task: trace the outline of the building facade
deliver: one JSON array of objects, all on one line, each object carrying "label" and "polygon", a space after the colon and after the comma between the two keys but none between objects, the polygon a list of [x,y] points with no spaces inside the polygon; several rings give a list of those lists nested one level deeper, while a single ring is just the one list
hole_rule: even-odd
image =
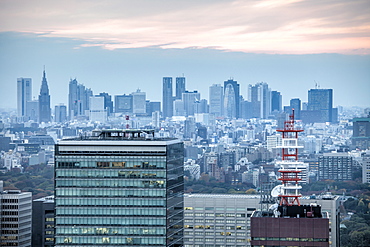
[{"label": "building facade", "polygon": [[184,151],[183,143],[175,139],[163,139],[155,138],[152,130],[105,130],[96,132],[91,137],[63,140],[56,145],[55,158],[55,229],[55,246],[80,246],[86,244],[94,246],[183,246],[183,155]]},{"label": "building facade", "polygon": [[39,121],[40,123],[44,122],[46,123],[51,121],[51,114],[50,101],[50,97],[48,85],[47,83],[45,69],[43,72],[42,84],[41,85],[40,92],[38,100],[39,108]]},{"label": "building facade", "polygon": [[181,100],[182,98],[182,92],[183,94],[186,90],[185,79],[185,77],[176,77],[176,92],[175,99],[177,99]]},{"label": "building facade", "polygon": [[28,102],[32,100],[32,79],[30,78],[17,78],[17,109],[18,117],[26,117],[27,103]]},{"label": "building facade", "polygon": [[3,191],[3,183],[4,182],[0,181],[0,185],[1,193],[0,191],[1,211],[1,246],[12,246],[27,247],[31,247],[31,232],[32,210],[32,192],[22,192],[19,190],[15,190]]},{"label": "building facade", "polygon": [[230,118],[239,118],[240,94],[240,85],[235,81],[231,79],[224,82],[224,102],[223,100],[224,108],[224,113],[225,117]]},{"label": "building facade", "polygon": [[310,89],[308,92],[308,111],[319,111],[320,113],[320,122],[332,122],[333,100],[333,90],[331,89]]},{"label": "building facade", "polygon": [[162,99],[163,97],[162,104],[163,102],[162,116],[164,119],[168,117],[172,117],[173,115],[173,92],[172,81],[172,77],[163,77],[162,94]]},{"label": "building facade", "polygon": [[354,163],[353,158],[347,153],[325,153],[319,157],[318,179],[321,180],[332,179],[330,180],[341,181],[352,180],[352,175]]},{"label": "building facade", "polygon": [[32,206],[32,246],[50,247],[54,246],[54,242],[55,238],[54,239],[55,230],[54,226],[55,214],[55,209],[54,196],[50,196],[34,200],[33,199]]},{"label": "building facade", "polygon": [[223,115],[223,87],[219,84],[213,84],[209,89],[209,113],[215,115],[215,117],[222,117]]}]

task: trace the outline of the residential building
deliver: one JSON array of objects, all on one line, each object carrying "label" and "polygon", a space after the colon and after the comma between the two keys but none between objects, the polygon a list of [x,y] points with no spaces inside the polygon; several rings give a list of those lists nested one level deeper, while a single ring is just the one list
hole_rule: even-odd
[{"label": "residential building", "polygon": [[370,150],[367,150],[366,152],[362,154],[362,182],[365,183],[370,183]]},{"label": "residential building", "polygon": [[325,153],[319,157],[318,179],[321,180],[332,179],[330,180],[341,181],[352,180],[353,176],[352,176],[354,164],[353,158],[350,154],[346,153]]},{"label": "residential building", "polygon": [[108,130],[94,131],[92,136],[62,140],[56,145],[55,158],[55,224],[56,228],[55,239],[55,246],[79,246],[83,244],[91,246],[111,246],[124,245],[147,246],[171,246],[176,247],[183,246],[183,166],[184,150],[183,143],[176,139],[154,137],[154,130],[128,130]]}]

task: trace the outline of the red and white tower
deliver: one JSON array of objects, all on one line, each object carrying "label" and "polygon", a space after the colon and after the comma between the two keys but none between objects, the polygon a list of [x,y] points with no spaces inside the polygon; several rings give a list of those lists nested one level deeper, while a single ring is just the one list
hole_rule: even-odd
[{"label": "red and white tower", "polygon": [[282,136],[282,145],[276,148],[281,148],[282,152],[282,160],[276,163],[280,165],[279,173],[280,172],[282,176],[278,179],[282,181],[282,185],[280,187],[280,192],[278,196],[280,199],[280,206],[287,206],[296,205],[300,206],[299,197],[301,197],[300,190],[302,187],[298,184],[302,180],[299,175],[302,171],[298,168],[303,166],[303,162],[298,162],[298,149],[303,147],[298,145],[298,133],[304,131],[301,129],[296,129],[294,125],[294,108],[292,111],[292,115],[289,116],[289,120],[284,122],[284,129],[276,131],[281,132]]}]

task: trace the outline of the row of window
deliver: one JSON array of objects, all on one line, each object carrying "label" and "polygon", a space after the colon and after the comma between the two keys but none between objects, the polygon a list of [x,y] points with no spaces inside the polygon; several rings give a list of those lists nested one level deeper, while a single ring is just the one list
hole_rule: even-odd
[{"label": "row of window", "polygon": [[185,219],[184,222],[189,223],[204,223],[202,222],[209,223],[215,223],[213,222],[222,224],[225,223],[235,223],[242,224],[243,221],[245,224],[245,221],[235,220],[226,219],[228,220],[221,219],[223,220],[219,219],[218,221],[217,219],[215,220],[211,219],[207,220],[199,219],[191,220],[193,219]]},{"label": "row of window", "polygon": [[61,217],[56,219],[56,224],[59,225],[90,225],[123,226],[166,226],[166,219],[162,218],[140,218],[136,217],[132,218],[112,217]]},{"label": "row of window", "polygon": [[257,209],[255,208],[231,208],[215,207],[217,208],[213,207],[185,207],[184,210],[212,210],[225,211],[223,210],[230,211],[243,211],[247,210],[248,211],[253,211]]},{"label": "row of window", "polygon": [[142,169],[140,168],[149,169],[162,169],[166,168],[166,157],[151,157],[153,156],[145,157],[133,157],[111,156],[108,157],[104,156],[56,156],[56,167],[59,168],[113,168],[125,168]]},{"label": "row of window", "polygon": [[221,238],[184,238],[184,241],[187,242],[245,242],[248,240],[244,239],[237,239],[231,238],[233,239]]},{"label": "row of window", "polygon": [[56,196],[64,197],[68,196],[79,197],[131,197],[166,197],[166,192],[164,189],[160,190],[146,189],[137,190],[131,189],[108,189],[110,190],[102,189],[91,189],[63,188],[56,188]]},{"label": "row of window", "polygon": [[158,199],[154,198],[150,199],[135,198],[137,199],[107,198],[58,198],[55,202],[57,206],[88,206],[92,205],[97,206],[109,206],[114,207],[114,206],[137,207],[166,207],[166,199]]},{"label": "row of window", "polygon": [[57,208],[56,215],[65,215],[96,216],[110,216],[108,215],[115,216],[166,216],[166,208],[99,208],[93,207],[95,208],[72,207],[74,208],[69,207],[67,208]]},{"label": "row of window", "polygon": [[[245,226],[222,226],[204,225],[184,225],[184,228],[187,229],[210,229],[225,230],[223,229],[230,230],[244,230],[246,229]],[[234,221],[233,223],[235,223]],[[185,221],[186,223],[186,220]]]},{"label": "row of window", "polygon": [[152,238],[154,237],[148,238],[131,238],[109,237],[98,237],[94,238],[88,237],[81,237],[75,236],[77,237],[56,237],[55,240],[56,244],[105,244],[105,246],[121,244],[119,245],[146,245],[150,246],[161,245],[165,245],[166,241],[166,238]]},{"label": "row of window", "polygon": [[7,203],[14,203],[18,204],[18,199],[1,199],[2,204]]},{"label": "row of window", "polygon": [[246,214],[242,213],[210,213],[195,213],[193,214],[189,213],[185,213],[185,217],[193,217],[191,216],[200,217],[246,217]]},{"label": "row of window", "polygon": [[184,235],[199,235],[203,236],[204,235],[208,236],[213,235],[211,236],[217,235],[215,236],[221,235],[225,235],[227,233],[231,233],[226,235],[228,236],[246,236],[246,232],[245,231],[241,232],[235,232],[237,233],[229,232],[218,232],[210,231],[206,232],[200,231],[199,232],[195,231],[186,231],[185,230]]},{"label": "row of window", "polygon": [[106,235],[165,235],[166,231],[165,227],[140,228],[136,227],[132,227],[128,228],[126,227],[122,228],[106,227],[58,227],[55,232],[59,235],[80,235],[84,234],[91,235],[101,235],[99,234]]},{"label": "row of window", "polygon": [[280,237],[282,238],[262,237],[255,237],[251,239],[253,240],[260,241],[295,241],[312,242],[327,242],[330,241],[326,238],[288,238]]},{"label": "row of window", "polygon": [[87,170],[77,169],[73,170],[69,169],[64,169],[66,170],[57,170],[56,173],[56,178],[73,178],[71,177],[78,178],[118,178],[116,177],[123,178],[166,178],[166,172],[164,171],[138,171],[116,170],[97,170],[85,169]]},{"label": "row of window", "polygon": [[166,182],[163,180],[133,180],[111,179],[82,179],[78,180],[74,179],[56,179],[56,188],[63,187],[89,187],[87,188],[95,187],[110,188],[114,187],[125,188],[163,188],[166,186]]}]

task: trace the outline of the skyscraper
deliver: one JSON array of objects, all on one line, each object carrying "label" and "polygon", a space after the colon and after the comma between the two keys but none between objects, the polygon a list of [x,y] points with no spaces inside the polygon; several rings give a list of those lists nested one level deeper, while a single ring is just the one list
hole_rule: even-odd
[{"label": "skyscraper", "polygon": [[67,108],[64,104],[60,104],[55,106],[55,116],[54,121],[57,122],[61,123],[66,121],[67,119]]},{"label": "skyscraper", "polygon": [[50,97],[46,76],[45,69],[43,72],[42,84],[41,85],[39,99],[39,123],[44,122],[46,123],[51,121],[51,114],[50,101]]},{"label": "skyscraper", "polygon": [[[291,109],[294,109],[295,117],[297,119],[301,119],[301,100],[299,98],[295,98],[290,100],[290,105]],[[289,114],[291,114],[290,112]]]},{"label": "skyscraper", "polygon": [[27,102],[32,100],[32,79],[30,78],[17,78],[17,107],[18,117],[25,117],[26,115]]},{"label": "skyscraper", "polygon": [[163,107],[162,114],[163,118],[172,117],[173,115],[173,92],[172,81],[172,77],[163,77],[162,95],[163,97]]},{"label": "skyscraper", "polygon": [[281,96],[280,92],[276,91],[271,91],[271,109],[272,113],[274,111],[280,112],[282,109],[282,94]]},{"label": "skyscraper", "polygon": [[133,113],[136,114],[146,114],[146,93],[141,91],[140,89],[137,89],[137,91],[132,93],[133,99]]},{"label": "skyscraper", "polygon": [[115,112],[117,113],[121,113],[128,114],[133,112],[133,96],[124,94],[125,95],[116,95],[115,98]]},{"label": "skyscraper", "polygon": [[332,122],[332,118],[333,98],[333,90],[331,89],[310,89],[308,92],[308,111],[318,111],[318,114],[320,114],[320,122]]},{"label": "skyscraper", "polygon": [[69,111],[69,119],[72,120],[82,116],[82,117],[86,117],[88,113],[87,113],[89,109],[89,98],[94,95],[93,94],[91,89],[87,87],[86,89],[84,85],[78,83],[76,79],[71,79],[69,83],[69,99],[68,103]]},{"label": "skyscraper", "polygon": [[111,115],[109,114],[113,113],[113,103],[111,95],[107,94],[109,93],[104,92],[102,93],[98,93],[100,94],[95,96],[98,97],[104,97],[104,107],[106,110],[108,115]]},{"label": "skyscraper", "polygon": [[171,246],[176,247],[183,246],[183,168],[184,150],[183,143],[176,139],[168,138],[155,138],[153,130],[103,130],[94,132],[92,136],[59,141],[55,149],[55,230],[55,246],[79,246],[83,244],[91,246]]},{"label": "skyscraper", "polygon": [[175,99],[180,99],[181,101],[182,97],[182,92],[183,94],[186,90],[185,81],[185,77],[176,77],[176,94]]},{"label": "skyscraper", "polygon": [[253,117],[267,119],[271,112],[271,90],[268,86],[268,84],[264,82],[261,82],[254,85],[255,86],[249,85],[248,89],[248,93],[249,101],[252,102],[252,113]]},{"label": "skyscraper", "polygon": [[240,91],[239,84],[235,81],[231,79],[224,82],[224,113],[225,117],[232,118],[239,118],[239,114],[240,96]]},{"label": "skyscraper", "polygon": [[200,93],[197,91],[189,92],[191,91],[185,91],[182,95],[182,100],[184,105],[185,115],[186,116],[193,116],[195,111],[195,104],[196,102],[200,102]]},{"label": "skyscraper", "polygon": [[216,115],[214,116],[217,117],[222,117],[223,115],[223,87],[219,84],[213,84],[209,89],[209,113]]}]

